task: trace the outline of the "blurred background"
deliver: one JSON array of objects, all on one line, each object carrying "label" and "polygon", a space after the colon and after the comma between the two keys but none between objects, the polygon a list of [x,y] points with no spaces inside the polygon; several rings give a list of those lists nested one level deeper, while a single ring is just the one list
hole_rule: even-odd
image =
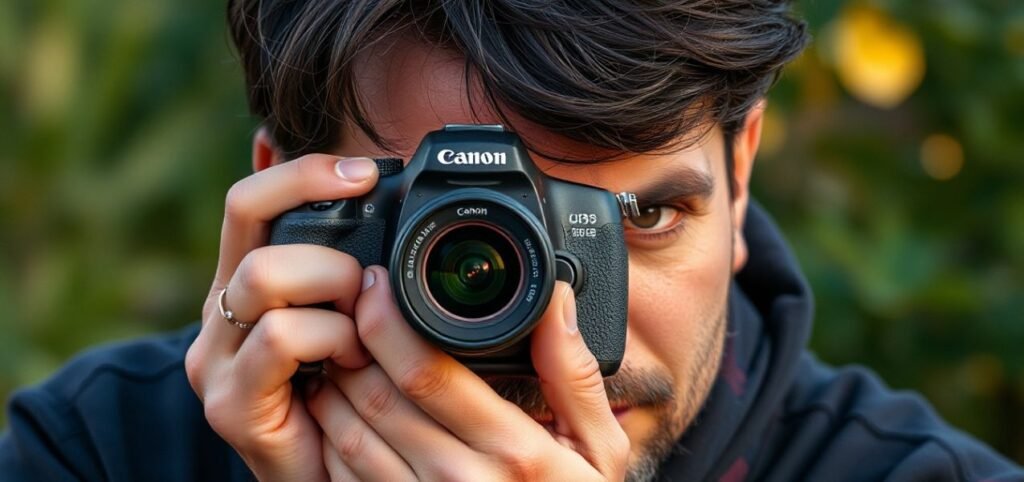
[{"label": "blurred background", "polygon": [[[819,310],[811,346],[822,359],[835,364],[860,363],[876,369],[894,388],[921,390],[945,418],[1024,464],[1024,295],[1024,2],[1013,0],[797,1],[815,37],[813,46],[785,74],[771,96],[753,191],[782,224],[815,290]],[[223,1],[16,0],[0,2],[0,399],[6,400],[14,388],[41,380],[89,345],[173,329],[197,320],[215,267],[224,194],[230,185],[250,171],[249,142],[256,122],[246,114],[243,79],[225,33]]]}]

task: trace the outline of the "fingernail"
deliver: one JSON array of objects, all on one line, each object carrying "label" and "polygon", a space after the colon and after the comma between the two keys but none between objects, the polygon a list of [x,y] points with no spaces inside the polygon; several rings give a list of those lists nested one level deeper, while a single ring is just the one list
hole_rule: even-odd
[{"label": "fingernail", "polygon": [[309,398],[315,395],[317,391],[318,391],[322,384],[322,376],[316,376],[311,378],[306,381],[305,389],[306,397]]},{"label": "fingernail", "polygon": [[361,291],[365,292],[368,289],[375,283],[375,275],[373,270],[369,269],[365,269],[364,272]]},{"label": "fingernail", "polygon": [[352,182],[361,182],[369,178],[376,172],[377,168],[375,164],[371,159],[363,157],[345,158],[338,161],[335,166],[336,174],[343,179]]},{"label": "fingernail", "polygon": [[577,315],[575,297],[571,288],[566,288],[563,297],[563,315],[565,323],[569,333],[575,335],[578,331]]}]

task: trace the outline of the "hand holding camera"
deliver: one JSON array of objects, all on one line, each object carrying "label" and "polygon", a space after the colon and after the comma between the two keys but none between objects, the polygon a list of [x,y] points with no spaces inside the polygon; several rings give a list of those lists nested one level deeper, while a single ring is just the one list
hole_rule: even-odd
[{"label": "hand holding camera", "polygon": [[[336,250],[310,245],[266,246],[271,221],[285,211],[315,200],[358,197],[374,187],[378,173],[370,159],[339,159],[335,156],[312,154],[256,173],[236,183],[227,194],[217,272],[203,310],[203,328],[186,356],[186,369],[189,381],[203,403],[206,417],[212,428],[236,449],[260,480],[327,480],[321,449],[321,431],[289,381],[301,363],[328,360],[339,366],[358,369],[371,361],[359,341],[352,318],[364,270],[353,257]],[[224,320],[220,308],[225,307],[236,323],[253,323],[252,329],[241,329]],[[304,306],[328,302],[335,308],[328,310]]]},{"label": "hand holding camera", "polygon": [[570,283],[577,295],[583,336],[605,375],[613,374],[621,362],[625,346],[628,260],[619,205],[613,195],[605,190],[550,178],[536,168],[519,137],[500,126],[451,125],[427,135],[404,170],[399,159],[377,160],[383,167],[379,184],[360,198],[312,203],[285,214],[273,224],[271,244],[307,243],[327,246],[354,255],[363,266],[386,265],[391,273],[392,288],[405,319],[423,336],[476,369],[489,373],[531,374],[532,370],[527,338],[548,303],[556,278]]},{"label": "hand holding camera", "polygon": [[375,361],[363,369],[345,369],[328,364],[327,377],[308,391],[307,405],[323,431],[323,458],[332,480],[511,480],[623,480],[630,443],[610,408],[598,364],[585,345],[577,325],[573,292],[567,283],[557,282],[550,303],[535,326],[530,350],[550,412],[537,421],[514,404],[501,398],[479,375],[424,338],[403,319],[382,266],[367,268],[366,288],[357,301],[355,318],[360,339]]},{"label": "hand holding camera", "polygon": [[[266,169],[238,183],[228,195],[219,270],[204,311],[204,326],[187,359],[188,377],[203,400],[210,424],[240,452],[260,479],[347,477],[366,479],[539,476],[595,479],[622,478],[629,442],[608,406],[601,376],[618,368],[625,340],[626,257],[617,207],[611,193],[548,178],[537,172],[516,137],[498,128],[455,127],[429,134],[403,173],[385,163],[380,184],[369,160],[335,160],[316,154]],[[477,373],[537,373],[552,413],[545,427],[496,394]],[[300,364],[325,360],[326,379],[308,386],[305,403],[288,382]]]}]

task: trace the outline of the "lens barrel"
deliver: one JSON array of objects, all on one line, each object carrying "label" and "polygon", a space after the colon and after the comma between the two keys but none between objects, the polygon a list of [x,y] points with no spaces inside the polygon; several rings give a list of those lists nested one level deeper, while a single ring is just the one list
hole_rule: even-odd
[{"label": "lens barrel", "polygon": [[476,355],[497,352],[522,338],[532,330],[547,304],[554,281],[552,248],[539,219],[514,201],[494,191],[466,189],[455,195],[444,196],[425,206],[399,231],[391,262],[392,278],[397,300],[409,322],[430,340],[457,354]]}]

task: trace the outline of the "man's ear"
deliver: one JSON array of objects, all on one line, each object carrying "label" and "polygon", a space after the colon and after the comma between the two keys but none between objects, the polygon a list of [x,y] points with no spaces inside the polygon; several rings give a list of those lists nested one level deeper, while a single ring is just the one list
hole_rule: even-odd
[{"label": "man's ear", "polygon": [[261,126],[257,130],[253,137],[252,157],[253,171],[258,172],[270,167],[284,162],[284,157],[274,143],[266,127]]},{"label": "man's ear", "polygon": [[752,170],[761,137],[762,123],[766,102],[762,98],[750,111],[745,118],[743,127],[734,137],[732,146],[733,160],[733,166],[732,179],[734,183],[732,204],[733,250],[733,272],[737,273],[743,268],[748,258],[748,250],[743,231],[743,227],[750,196],[749,184]]}]

